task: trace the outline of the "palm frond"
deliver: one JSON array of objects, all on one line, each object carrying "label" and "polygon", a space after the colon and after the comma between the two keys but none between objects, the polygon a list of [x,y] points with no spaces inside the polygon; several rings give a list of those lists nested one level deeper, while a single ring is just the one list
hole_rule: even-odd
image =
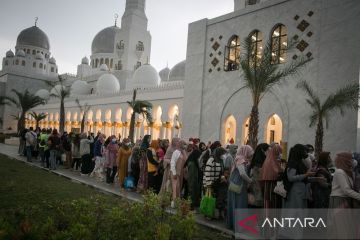
[{"label": "palm frond", "polygon": [[339,111],[342,116],[345,112],[345,109],[356,110],[359,108],[358,99],[359,101],[359,84],[349,84],[330,95],[328,97],[322,106],[323,111],[329,113],[335,111]]},{"label": "palm frond", "polygon": [[316,95],[315,92],[307,82],[308,81],[302,80],[304,81],[300,81],[296,86],[296,88],[303,90],[308,96],[311,99],[306,99],[306,100],[312,108],[314,111],[318,111],[318,113],[321,109],[321,104],[319,96]]},{"label": "palm frond", "polygon": [[309,127],[314,127],[317,122],[319,118],[319,114],[317,112],[313,112],[313,113],[310,117],[310,122]]}]

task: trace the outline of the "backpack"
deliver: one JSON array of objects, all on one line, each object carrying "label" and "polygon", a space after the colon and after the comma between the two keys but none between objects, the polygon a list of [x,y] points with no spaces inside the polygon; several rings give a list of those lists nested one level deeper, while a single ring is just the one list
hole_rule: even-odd
[{"label": "backpack", "polygon": [[33,132],[29,132],[32,137],[28,139],[28,143],[32,146],[36,146],[37,144],[37,138],[35,133],[35,136]]}]

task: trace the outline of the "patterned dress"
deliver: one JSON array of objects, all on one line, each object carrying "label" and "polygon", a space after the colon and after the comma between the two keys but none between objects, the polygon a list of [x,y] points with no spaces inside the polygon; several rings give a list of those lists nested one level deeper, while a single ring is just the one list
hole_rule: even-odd
[{"label": "patterned dress", "polygon": [[141,156],[139,164],[140,168],[140,172],[139,179],[137,187],[138,190],[142,191],[146,191],[148,188],[148,179],[147,162],[147,154],[146,156],[147,150],[145,150],[141,152]]}]

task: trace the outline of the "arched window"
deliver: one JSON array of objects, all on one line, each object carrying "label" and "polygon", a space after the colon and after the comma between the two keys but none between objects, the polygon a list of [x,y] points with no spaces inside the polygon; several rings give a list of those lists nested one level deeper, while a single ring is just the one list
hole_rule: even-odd
[{"label": "arched window", "polygon": [[138,42],[136,46],[136,51],[144,51],[144,43],[142,41],[138,41]]},{"label": "arched window", "polygon": [[105,60],[105,64],[106,64],[108,68],[110,68],[109,63],[109,59],[107,57]]},{"label": "arched window", "polygon": [[41,62],[39,65],[40,70],[41,69],[43,68],[43,64]]},{"label": "arched window", "polygon": [[54,67],[51,67],[51,72],[54,72]]},{"label": "arched window", "polygon": [[120,59],[118,62],[118,66],[117,64],[118,68],[116,69],[121,70],[122,70],[122,62]]},{"label": "arched window", "polygon": [[17,65],[19,65],[19,60],[17,58],[15,61],[16,66]]},{"label": "arched window", "polygon": [[46,65],[44,63],[44,70],[46,70]]},{"label": "arched window", "polygon": [[26,53],[29,54],[30,54],[30,49],[27,49]]},{"label": "arched window", "polygon": [[95,69],[96,68],[97,68],[99,63],[99,59],[96,59]]},{"label": "arched window", "polygon": [[34,51],[33,49],[32,54],[35,55],[36,53],[35,49]]},{"label": "arched window", "polygon": [[104,59],[102,57],[100,60],[100,66],[104,63]]},{"label": "arched window", "polygon": [[249,63],[250,66],[257,65],[259,64],[262,56],[262,34],[260,31],[256,30],[250,34],[251,42],[252,46],[251,47],[251,55],[249,59],[250,62]]},{"label": "arched window", "polygon": [[22,60],[22,66],[25,66],[26,62],[25,64],[25,60]]},{"label": "arched window", "polygon": [[33,62],[33,67],[36,68],[36,62]]},{"label": "arched window", "polygon": [[285,61],[286,56],[287,40],[287,30],[285,26],[281,24],[278,24],[274,29],[272,33],[271,42],[271,63],[274,64],[284,63]]},{"label": "arched window", "polygon": [[110,69],[114,68],[113,67],[113,59],[111,59],[110,62]]},{"label": "arched window", "polygon": [[225,48],[225,53],[224,70],[227,71],[233,71],[239,69],[240,57],[240,39],[238,36],[234,35],[229,41],[227,46]]},{"label": "arched window", "polygon": [[5,60],[5,61],[4,65],[7,66],[8,66],[8,60]]}]

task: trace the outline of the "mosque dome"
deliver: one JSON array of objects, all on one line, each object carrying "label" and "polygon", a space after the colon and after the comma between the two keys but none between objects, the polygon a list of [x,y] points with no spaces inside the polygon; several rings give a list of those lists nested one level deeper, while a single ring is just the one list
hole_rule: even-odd
[{"label": "mosque dome", "polygon": [[111,94],[116,93],[120,91],[120,85],[119,81],[114,75],[109,73],[104,73],[106,74],[101,75],[96,84],[97,93],[102,94]]},{"label": "mosque dome", "polygon": [[86,82],[81,80],[77,80],[72,84],[71,89],[71,94],[74,95],[87,95],[91,93],[91,86]]},{"label": "mosque dome", "polygon": [[16,56],[21,57],[25,57],[25,52],[21,49],[20,49],[16,52]]},{"label": "mosque dome", "polygon": [[36,59],[43,60],[44,59],[44,55],[39,52],[39,54],[38,52],[35,56]]},{"label": "mosque dome", "polygon": [[185,59],[184,61],[180,62],[173,67],[170,72],[169,79],[169,81],[184,81],[185,77],[185,73],[186,61]]},{"label": "mosque dome", "polygon": [[111,26],[104,29],[97,33],[93,40],[92,45],[92,54],[101,53],[113,53],[116,51],[114,50],[115,44],[115,39],[117,31],[121,29],[115,26]]},{"label": "mosque dome", "polygon": [[12,50],[10,50],[6,52],[6,57],[14,57],[14,52],[13,54]]},{"label": "mosque dome", "polygon": [[49,61],[49,63],[54,64],[56,64],[56,61],[54,57],[51,57]]},{"label": "mosque dome", "polygon": [[44,89],[42,89],[38,90],[35,94],[35,96],[37,96],[44,100],[48,100],[50,96],[50,94],[48,90]]},{"label": "mosque dome", "polygon": [[159,72],[159,75],[161,79],[162,82],[170,80],[169,79],[170,69],[167,67],[163,69]]},{"label": "mosque dome", "polygon": [[109,69],[107,65],[106,64],[102,64],[100,67],[100,71],[109,71]]},{"label": "mosque dome", "polygon": [[81,64],[89,65],[89,59],[85,56],[86,57],[82,58]]},{"label": "mosque dome", "polygon": [[135,88],[140,88],[155,87],[159,85],[160,81],[159,75],[155,68],[149,64],[144,64],[135,71],[133,76],[132,85]]},{"label": "mosque dome", "polygon": [[50,48],[49,40],[47,36],[41,29],[36,26],[35,26],[28,28],[21,31],[17,38],[17,46],[27,45],[42,48],[47,50],[51,49]]},{"label": "mosque dome", "polygon": [[54,95],[59,96],[59,95],[61,91],[61,89],[65,89],[65,86],[57,85],[51,89],[50,94]]}]

